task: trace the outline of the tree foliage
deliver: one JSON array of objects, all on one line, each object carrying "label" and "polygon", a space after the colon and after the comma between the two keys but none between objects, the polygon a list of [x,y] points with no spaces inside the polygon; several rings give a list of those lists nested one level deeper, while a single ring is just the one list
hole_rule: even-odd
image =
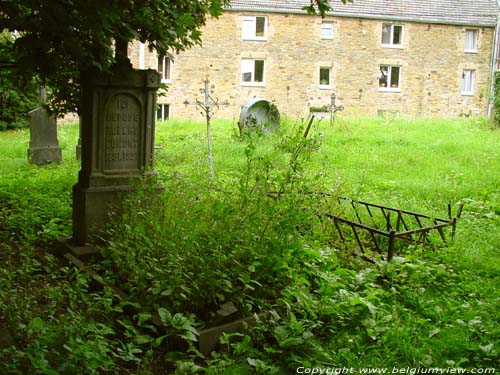
[{"label": "tree foliage", "polygon": [[[107,0],[1,0],[0,5],[0,29],[16,30],[20,36],[13,45],[17,69],[39,77],[53,89],[51,107],[58,114],[78,110],[80,84],[82,73],[95,70],[107,72],[115,61],[112,45],[116,41],[140,40],[159,53],[165,53],[168,49],[181,50],[201,42],[200,28],[204,25],[208,17],[219,17],[226,6],[230,6],[230,0]],[[311,0],[310,5],[303,8],[310,13],[318,11],[322,16],[329,9],[328,0]]]},{"label": "tree foliage", "polygon": [[0,60],[1,64],[0,69],[0,130],[24,127],[28,124],[26,113],[30,110],[34,108],[39,104],[38,97],[38,89],[36,81],[28,74],[11,69],[14,59],[11,48],[14,42],[14,37],[9,31],[0,32]]},{"label": "tree foliage", "polygon": [[500,125],[500,72],[496,72],[495,74],[494,105],[494,114],[493,118],[495,126],[499,127]]}]

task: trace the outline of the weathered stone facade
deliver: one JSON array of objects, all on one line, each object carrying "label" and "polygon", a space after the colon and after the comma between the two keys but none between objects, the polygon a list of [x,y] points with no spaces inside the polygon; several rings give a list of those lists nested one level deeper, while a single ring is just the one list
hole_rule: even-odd
[{"label": "weathered stone facade", "polygon": [[[274,101],[282,114],[294,117],[307,115],[311,109],[328,105],[332,91],[337,94],[337,104],[343,104],[346,114],[374,116],[387,113],[410,117],[443,117],[465,115],[485,115],[487,111],[492,52],[495,28],[432,23],[406,22],[394,22],[390,20],[335,17],[322,18],[303,14],[293,14],[227,11],[218,19],[210,19],[202,30],[203,47],[198,46],[174,55],[166,95],[158,98],[158,103],[168,104],[170,118],[200,118],[198,111],[182,103],[199,98],[204,79],[208,76],[214,88],[214,96],[232,104],[217,111],[217,118],[237,119],[242,105],[248,100],[255,97]],[[264,59],[264,84],[247,86],[242,82],[242,59]],[[243,17],[266,16],[266,40],[242,40]],[[135,67],[157,69],[157,55],[135,42],[129,49],[129,55]],[[402,26],[402,46],[382,46],[382,29],[384,24]],[[381,65],[398,67],[397,87],[392,90],[380,88]],[[475,52],[465,52],[466,30],[476,30],[477,48]],[[472,92],[462,93],[464,70],[473,70]],[[333,23],[333,39],[321,39],[322,23]],[[320,68],[328,68],[330,72],[330,85],[320,86]]]}]

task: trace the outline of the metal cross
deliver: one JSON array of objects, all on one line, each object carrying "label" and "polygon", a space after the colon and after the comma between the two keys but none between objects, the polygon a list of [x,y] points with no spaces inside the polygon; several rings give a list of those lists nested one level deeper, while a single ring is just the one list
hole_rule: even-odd
[{"label": "metal cross", "polygon": [[343,111],[344,109],[344,107],[342,105],[338,106],[335,104],[336,98],[336,94],[334,93],[331,94],[330,114],[330,123],[333,127],[334,121],[334,113],[338,111]]},{"label": "metal cross", "polygon": [[212,155],[212,150],[211,133],[210,122],[213,115],[213,111],[214,107],[217,108],[222,105],[229,105],[228,101],[219,102],[217,98],[214,100],[210,94],[214,94],[213,93],[214,86],[210,87],[210,82],[208,76],[204,81],[204,88],[200,89],[200,93],[204,94],[204,101],[197,100],[193,102],[186,100],[184,102],[185,105],[196,105],[197,108],[201,109],[200,114],[205,115],[207,127],[208,153],[208,158],[209,164],[210,174],[213,179],[214,173]]}]

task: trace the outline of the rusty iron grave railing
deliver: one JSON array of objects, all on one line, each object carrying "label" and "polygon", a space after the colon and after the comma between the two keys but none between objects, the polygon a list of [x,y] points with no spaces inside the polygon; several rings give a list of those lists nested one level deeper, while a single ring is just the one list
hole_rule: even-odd
[{"label": "rusty iron grave railing", "polygon": [[352,241],[356,243],[364,258],[369,259],[368,254],[375,250],[379,253],[386,254],[386,259],[391,260],[395,253],[397,240],[420,244],[436,244],[436,239],[445,245],[455,237],[456,224],[462,212],[463,204],[458,204],[456,214],[452,216],[451,204],[448,204],[448,218],[444,219],[414,212],[361,201],[357,201],[347,198],[338,198],[340,209],[340,215],[325,214],[333,223],[344,245],[348,242],[349,236],[345,229],[352,233]]}]

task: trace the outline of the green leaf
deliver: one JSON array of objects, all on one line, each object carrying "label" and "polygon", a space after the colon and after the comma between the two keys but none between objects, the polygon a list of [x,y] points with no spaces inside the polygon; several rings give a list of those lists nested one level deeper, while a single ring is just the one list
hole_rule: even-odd
[{"label": "green leaf", "polygon": [[172,316],[170,312],[166,309],[162,307],[161,306],[158,310],[158,314],[162,323],[164,326],[168,326],[170,325],[172,320]]},{"label": "green leaf", "polygon": [[45,323],[40,317],[36,317],[32,319],[28,325],[28,329],[33,332],[38,332],[42,331],[45,327]]}]

